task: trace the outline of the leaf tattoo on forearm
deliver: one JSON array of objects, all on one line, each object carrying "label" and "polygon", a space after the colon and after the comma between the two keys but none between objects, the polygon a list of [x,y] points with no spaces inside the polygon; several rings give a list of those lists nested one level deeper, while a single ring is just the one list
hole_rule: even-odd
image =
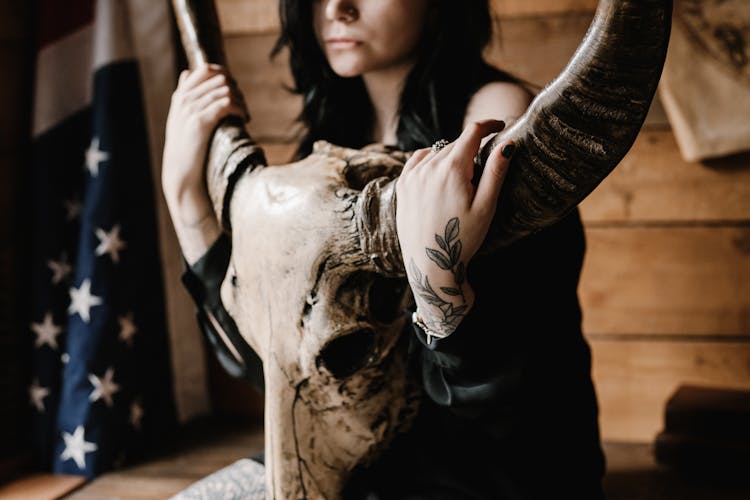
[{"label": "leaf tattoo on forearm", "polygon": [[468,307],[462,286],[465,280],[465,264],[460,260],[462,249],[462,241],[458,239],[459,231],[459,219],[455,217],[448,221],[443,235],[435,234],[435,239],[439,248],[425,248],[427,257],[435,263],[440,269],[451,272],[454,278],[454,286],[439,288],[443,295],[459,300],[457,305],[445,299],[437,292],[432,287],[427,276],[423,274],[412,258],[409,264],[409,280],[412,288],[421,300],[440,311],[441,317],[432,319],[423,318],[429,325],[430,329],[439,334],[448,335],[456,329],[465,315]]}]

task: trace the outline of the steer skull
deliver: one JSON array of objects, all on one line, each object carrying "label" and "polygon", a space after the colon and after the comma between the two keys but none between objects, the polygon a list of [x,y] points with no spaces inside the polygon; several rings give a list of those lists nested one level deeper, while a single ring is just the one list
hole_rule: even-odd
[{"label": "steer skull", "polygon": [[[338,498],[351,469],[373,458],[398,431],[408,426],[418,403],[418,391],[407,378],[403,309],[410,300],[395,228],[395,181],[407,154],[378,149],[352,150],[320,142],[310,157],[286,166],[266,167],[263,153],[248,135],[242,123],[230,118],[219,127],[212,140],[205,176],[218,220],[232,234],[233,254],[222,290],[223,301],[244,337],[264,362],[265,387],[266,489],[271,498]],[[542,91],[519,121],[485,145],[479,156],[481,168],[492,150],[508,138],[518,145],[500,195],[498,208],[480,252],[487,253],[560,220],[581,201],[613,170],[635,141],[654,96],[664,62],[671,25],[672,0],[601,0],[588,34],[562,74]],[[173,0],[183,43],[191,65],[211,60],[225,65],[216,13],[210,0]]]},{"label": "steer skull", "polygon": [[265,391],[265,439],[268,486],[276,498],[336,498],[351,467],[368,459],[399,430],[408,425],[418,402],[418,390],[406,375],[406,352],[402,330],[408,326],[404,312],[410,297],[402,272],[384,269],[363,252],[358,225],[360,211],[372,208],[363,206],[362,188],[374,177],[384,182],[400,173],[403,162],[387,153],[353,150],[318,142],[312,154],[298,163],[249,171],[237,181],[231,203],[233,255],[222,289],[222,300],[244,337],[264,361]]}]

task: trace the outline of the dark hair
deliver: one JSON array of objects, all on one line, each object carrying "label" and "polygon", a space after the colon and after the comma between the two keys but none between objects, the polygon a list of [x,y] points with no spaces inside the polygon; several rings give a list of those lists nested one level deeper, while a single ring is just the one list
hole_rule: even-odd
[{"label": "dark hair", "polygon": [[[466,108],[471,97],[483,84],[492,81],[520,82],[517,78],[485,63],[482,54],[492,35],[492,23],[488,0],[473,0],[466,2],[451,0],[435,0],[431,19],[426,24],[415,65],[408,76],[401,97],[397,135],[397,148],[411,150],[427,146],[441,138],[455,139],[461,132]],[[371,142],[374,111],[361,77],[344,78],[337,75],[331,68],[316,39],[312,19],[312,3],[308,0],[279,0],[281,32],[272,52],[272,58],[285,48],[289,49],[290,64],[295,86],[290,91],[303,96],[303,108],[298,119],[306,127],[297,154],[298,159],[310,153],[314,142],[321,139],[338,145],[359,148]]]}]

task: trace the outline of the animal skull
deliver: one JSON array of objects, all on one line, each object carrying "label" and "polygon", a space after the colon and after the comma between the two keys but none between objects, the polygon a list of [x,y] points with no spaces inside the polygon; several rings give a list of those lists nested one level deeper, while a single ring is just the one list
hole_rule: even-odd
[{"label": "animal skull", "polygon": [[408,326],[404,312],[410,297],[403,274],[382,269],[365,254],[360,244],[357,213],[362,209],[362,189],[373,177],[392,178],[399,173],[404,162],[386,153],[346,149],[318,141],[312,155],[297,163],[249,171],[237,181],[231,203],[233,256],[222,289],[222,300],[244,337],[264,361],[265,391],[265,440],[268,487],[275,498],[337,498],[352,467],[372,457],[394,434],[408,425],[418,403],[418,390],[406,375],[406,350],[402,330]]}]

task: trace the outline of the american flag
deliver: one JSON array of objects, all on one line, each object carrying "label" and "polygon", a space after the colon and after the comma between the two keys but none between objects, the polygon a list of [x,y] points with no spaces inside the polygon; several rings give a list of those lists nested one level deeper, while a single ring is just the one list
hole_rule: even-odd
[{"label": "american flag", "polygon": [[160,179],[153,179],[139,63],[133,51],[132,26],[137,20],[130,10],[133,1],[119,0],[39,0],[33,124],[33,157],[28,204],[31,245],[27,331],[32,347],[32,378],[28,398],[33,411],[34,448],[42,469],[91,477],[142,455],[174,426],[175,420],[155,203]]}]

